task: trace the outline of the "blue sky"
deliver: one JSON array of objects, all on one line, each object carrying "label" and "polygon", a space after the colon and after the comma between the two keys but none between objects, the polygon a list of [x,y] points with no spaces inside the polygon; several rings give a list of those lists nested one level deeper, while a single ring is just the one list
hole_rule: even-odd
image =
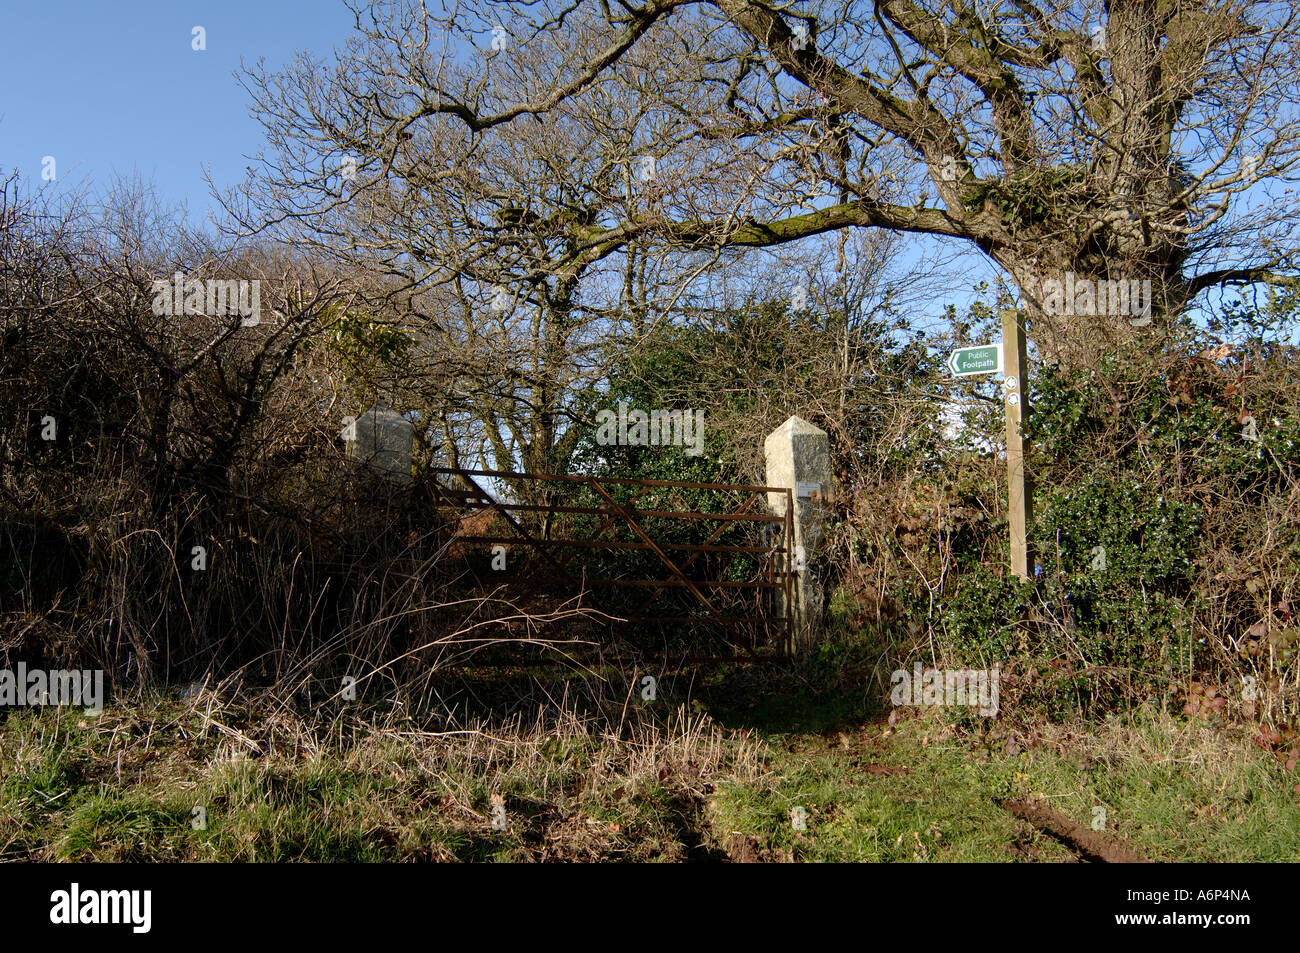
[{"label": "blue sky", "polygon": [[[261,140],[261,128],[249,117],[247,95],[231,72],[264,56],[272,67],[283,63],[301,48],[322,56],[346,39],[352,24],[352,14],[337,0],[80,0],[44,3],[21,0],[0,1],[0,170],[17,169],[29,184],[40,183],[43,156],[56,158],[57,188],[82,183],[102,189],[120,175],[155,182],[166,203],[188,202],[192,218],[200,219],[211,201],[201,171],[208,165],[219,184],[238,182]],[[192,50],[192,30],[196,25],[206,28],[206,51]]]},{"label": "blue sky", "polygon": [[[249,115],[248,96],[232,75],[243,62],[250,65],[263,55],[273,70],[304,49],[323,59],[346,41],[353,27],[352,13],[338,0],[80,0],[55,4],[1,0],[0,31],[0,172],[18,169],[29,187],[41,186],[42,158],[53,155],[56,162],[55,192],[88,184],[95,190],[109,186],[117,177],[137,175],[156,186],[163,205],[188,204],[191,222],[202,223],[212,202],[202,169],[210,167],[214,181],[224,188],[242,179],[262,141],[262,129]],[[197,25],[206,29],[206,51],[192,50],[192,30]],[[918,253],[910,242],[907,255]]]}]

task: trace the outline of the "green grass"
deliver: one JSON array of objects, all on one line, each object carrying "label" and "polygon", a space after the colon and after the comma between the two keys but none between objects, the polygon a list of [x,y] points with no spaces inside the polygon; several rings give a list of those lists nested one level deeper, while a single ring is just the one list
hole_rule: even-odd
[{"label": "green grass", "polygon": [[[978,737],[963,737],[933,714],[903,722],[887,735],[884,727],[839,732],[831,742],[821,735],[787,736],[770,761],[772,772],[756,783],[723,785],[710,808],[714,827],[794,861],[963,861],[1071,860],[1072,851],[1001,810],[996,801],[1008,796],[1043,798],[1054,811],[1087,828],[1103,817],[1106,830],[1152,861],[1293,861],[1300,858],[1300,798],[1294,789],[1296,779],[1274,759],[1255,750],[1244,730],[1208,726],[1141,711],[1130,718],[1084,729],[1049,726],[1020,735],[1010,754],[1006,743],[981,744]],[[806,832],[795,832],[789,810],[804,807]]]},{"label": "green grass", "polygon": [[[799,744],[773,765],[776,770],[760,784],[723,786],[712,810],[713,824],[792,860],[871,862],[923,860],[983,861],[1018,859],[1015,852],[1019,824],[994,804],[991,795],[1000,787],[1006,768],[1000,764],[979,765],[955,751],[916,750],[916,739],[905,737],[876,743],[854,738],[847,749],[840,745],[829,747],[818,738]],[[1034,837],[1035,859],[1062,859],[1069,852],[1047,840]],[[796,831],[790,813],[796,806],[804,809],[806,831]],[[905,769],[905,774],[877,774],[870,769]]]},{"label": "green grass", "polygon": [[[1245,726],[1209,725],[1149,710],[1091,725],[952,723],[940,712],[911,710],[891,728],[856,687],[847,698],[799,673],[779,677],[750,670],[686,696],[669,684],[657,704],[598,715],[561,714],[534,723],[499,719],[440,735],[363,713],[314,717],[214,700],[146,702],[91,718],[54,711],[12,710],[0,725],[0,858],[87,861],[718,861],[1074,861],[1072,850],[1014,818],[996,804],[1004,796],[1036,796],[1076,823],[1089,826],[1097,807],[1105,810],[1107,830],[1153,860],[1255,861],[1300,859],[1300,809],[1295,778],[1277,758],[1255,747]],[[492,796],[504,799],[506,829],[492,829]],[[802,807],[807,829],[796,830],[790,815]],[[196,807],[206,813],[206,825],[193,824]]]}]

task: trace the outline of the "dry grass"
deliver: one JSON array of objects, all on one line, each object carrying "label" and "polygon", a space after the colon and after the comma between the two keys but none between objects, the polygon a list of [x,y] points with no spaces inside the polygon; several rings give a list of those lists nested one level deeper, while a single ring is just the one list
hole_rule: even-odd
[{"label": "dry grass", "polygon": [[[843,720],[823,729],[757,731],[670,687],[653,706],[633,705],[606,682],[570,679],[565,686],[533,680],[531,694],[549,702],[513,714],[418,722],[402,710],[358,703],[300,710],[267,693],[204,689],[185,699],[143,699],[90,718],[66,709],[11,711],[0,727],[0,855],[2,859],[228,861],[1069,861],[1071,852],[998,808],[1001,798],[1034,798],[1078,825],[1091,826],[1100,807],[1107,833],[1154,860],[1279,860],[1300,857],[1300,802],[1293,773],[1242,728],[1149,711],[1100,723],[1017,725],[998,721],[977,732],[937,711],[911,710],[895,723]],[[792,827],[793,809],[803,808],[806,830]]]},{"label": "dry grass", "polygon": [[[609,705],[609,715],[569,705],[533,715],[454,723],[432,731],[397,713],[346,707],[304,716],[265,696],[236,704],[206,689],[183,702],[161,701],[107,711],[96,720],[57,710],[13,714],[0,733],[0,776],[6,807],[0,815],[0,855],[35,859],[418,860],[686,859],[711,847],[699,819],[704,799],[724,783],[746,783],[759,769],[756,744],[732,736],[687,710]],[[206,814],[206,829],[192,827],[195,808]],[[505,813],[493,818],[497,797]]]}]

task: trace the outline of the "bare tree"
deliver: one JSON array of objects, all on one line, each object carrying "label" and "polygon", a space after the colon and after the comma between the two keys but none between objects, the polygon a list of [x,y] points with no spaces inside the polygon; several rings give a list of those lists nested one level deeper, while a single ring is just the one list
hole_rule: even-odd
[{"label": "bare tree", "polygon": [[[441,217],[464,251],[513,248],[512,227],[557,245],[555,254],[516,260],[519,278],[561,280],[645,246],[706,251],[772,246],[854,226],[921,233],[969,242],[1007,272],[1031,314],[1034,335],[1045,354],[1083,361],[1101,340],[1129,334],[1133,322],[1090,300],[1053,302],[1050,282],[1150,281],[1154,314],[1176,314],[1205,289],[1236,283],[1287,283],[1294,277],[1296,125],[1300,48],[1295,5],[1271,0],[1119,0],[1085,3],[1021,0],[845,0],[815,8],[760,0],[649,0],[643,3],[472,0],[435,15],[413,0],[356,11],[360,38],[334,73],[303,67],[262,86],[261,106],[284,157],[311,144],[338,158],[351,148],[406,184],[405,199]],[[574,188],[541,204],[545,189],[525,188],[518,217],[493,229],[483,216],[453,218],[428,203],[421,183],[482,183],[474,203],[506,205],[505,188],[492,182],[498,150],[510,143],[532,145],[561,124],[572,130],[564,173]],[[611,169],[644,149],[679,176],[659,178],[659,195],[618,201],[605,185]],[[615,87],[632,90],[656,118],[654,140],[617,138],[642,122],[614,129],[604,98]],[[405,142],[442,143],[406,160]],[[286,199],[292,192],[283,179],[271,193]],[[414,255],[412,234],[396,243]]]},{"label": "bare tree", "polygon": [[[567,462],[585,415],[619,351],[673,311],[692,282],[727,255],[688,241],[659,242],[656,235],[634,228],[605,242],[597,255],[583,236],[628,221],[735,216],[734,196],[767,171],[764,163],[718,139],[700,139],[696,120],[678,107],[701,86],[716,87],[713,68],[693,51],[709,40],[702,32],[683,48],[675,35],[648,40],[621,63],[619,75],[591,86],[581,100],[544,94],[554,110],[477,129],[462,116],[426,110],[418,120],[407,116],[424,93],[449,76],[477,110],[491,111],[547,88],[568,43],[599,44],[602,21],[575,20],[576,33],[517,38],[486,34],[481,63],[468,62],[438,42],[433,19],[413,5],[357,10],[357,34],[333,71],[304,58],[280,75],[253,68],[245,80],[269,137],[261,176],[227,201],[242,225],[371,269],[383,278],[383,304],[418,344],[410,365],[456,462],[488,461],[503,469],[555,472]],[[722,110],[725,89],[715,88],[709,109]]]}]

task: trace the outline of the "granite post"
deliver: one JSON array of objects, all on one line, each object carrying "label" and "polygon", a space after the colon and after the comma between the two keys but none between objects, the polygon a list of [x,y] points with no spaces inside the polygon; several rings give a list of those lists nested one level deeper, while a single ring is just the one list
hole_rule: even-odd
[{"label": "granite post", "polygon": [[[766,486],[790,488],[793,502],[793,569],[795,574],[793,615],[794,619],[794,650],[803,651],[813,644],[820,633],[824,595],[820,581],[821,550],[824,541],[826,506],[830,496],[832,480],[828,434],[799,416],[791,416],[765,439]],[[778,516],[785,516],[786,498],[784,494],[769,493],[769,507]]]}]

